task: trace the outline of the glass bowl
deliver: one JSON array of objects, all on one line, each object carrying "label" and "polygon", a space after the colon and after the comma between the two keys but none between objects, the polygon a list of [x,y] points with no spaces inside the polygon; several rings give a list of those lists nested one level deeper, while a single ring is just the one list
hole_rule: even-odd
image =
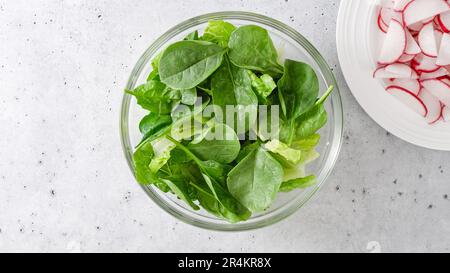
[{"label": "glass bowl", "polygon": [[[254,214],[248,221],[234,224],[218,219],[204,211],[194,211],[171,193],[164,193],[151,186],[141,186],[147,195],[159,206],[167,212],[182,221],[202,228],[225,231],[235,231],[255,229],[273,224],[291,215],[305,204],[324,184],[335,164],[341,147],[343,126],[343,113],[341,100],[338,87],[335,78],[326,62],[317,50],[298,32],[285,24],[265,16],[253,13],[232,11],[206,14],[185,21],[172,28],[160,37],[149,47],[138,61],[133,70],[125,89],[131,90],[140,84],[144,83],[151,70],[151,59],[155,56],[169,44],[182,39],[188,34],[196,30],[202,31],[210,20],[225,20],[238,26],[251,24],[261,26],[268,30],[279,52],[281,62],[286,58],[308,62],[316,71],[320,81],[321,92],[324,92],[332,84],[335,88],[334,94],[325,103],[330,118],[327,124],[321,131],[321,142],[318,148],[321,157],[309,166],[306,172],[316,174],[318,182],[315,186],[302,190],[298,190],[288,193],[279,193],[275,203],[264,213]],[[125,94],[122,103],[120,122],[122,146],[130,169],[134,173],[132,157],[135,146],[139,143],[141,136],[138,127],[139,122],[146,112],[139,107],[129,94]]]}]

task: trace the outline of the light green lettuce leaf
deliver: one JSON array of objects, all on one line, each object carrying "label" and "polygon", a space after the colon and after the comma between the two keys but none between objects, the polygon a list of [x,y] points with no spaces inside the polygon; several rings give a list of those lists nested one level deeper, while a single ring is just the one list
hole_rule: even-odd
[{"label": "light green lettuce leaf", "polygon": [[301,150],[297,150],[289,147],[287,144],[283,143],[276,139],[274,139],[264,144],[264,148],[273,153],[280,155],[284,159],[290,163],[293,164],[297,164],[301,162],[302,158],[302,152]]}]

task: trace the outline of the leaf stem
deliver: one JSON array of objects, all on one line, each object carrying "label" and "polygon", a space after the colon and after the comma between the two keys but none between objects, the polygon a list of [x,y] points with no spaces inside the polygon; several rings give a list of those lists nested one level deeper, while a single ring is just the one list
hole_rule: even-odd
[{"label": "leaf stem", "polygon": [[202,162],[188,149],[186,147],[176,140],[169,135],[166,135],[166,138],[176,145],[176,146],[182,150],[190,157],[200,166],[201,166]]},{"label": "leaf stem", "polygon": [[323,103],[328,97],[332,92],[334,90],[334,86],[332,84],[325,93],[315,104],[315,105],[319,105]]}]

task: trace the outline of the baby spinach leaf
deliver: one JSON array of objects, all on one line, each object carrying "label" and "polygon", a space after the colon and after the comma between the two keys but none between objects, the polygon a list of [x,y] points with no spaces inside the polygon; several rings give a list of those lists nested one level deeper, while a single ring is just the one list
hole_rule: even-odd
[{"label": "baby spinach leaf", "polygon": [[[246,69],[239,68],[231,63],[226,56],[223,63],[213,75],[211,79],[211,85],[213,101],[214,105],[222,107],[224,117],[230,115],[227,111],[227,106],[238,106],[243,108],[248,107],[247,111],[240,111],[234,115],[235,117],[235,121],[234,125],[242,125],[247,131],[250,126],[249,125],[254,123],[257,117],[256,115],[258,100],[251,87],[251,79]],[[223,120],[219,120],[219,122],[226,122]],[[237,128],[232,128],[236,131],[237,131]]]},{"label": "baby spinach leaf", "polygon": [[170,180],[166,179],[162,179],[163,182],[165,182],[172,192],[177,195],[177,196],[188,204],[195,210],[199,210],[200,208],[194,203],[189,195],[190,195],[189,190],[189,185],[182,179],[174,179]]},{"label": "baby spinach leaf", "polygon": [[273,76],[277,76],[283,74],[283,68],[277,61],[278,55],[268,31],[258,26],[252,25],[245,25],[247,26],[242,26],[235,30],[231,35],[228,46],[230,49],[229,55],[231,60],[236,66],[269,74]]},{"label": "baby spinach leaf", "polygon": [[223,55],[228,50],[213,43],[202,41],[180,41],[171,45],[164,51],[159,64],[159,73],[162,82],[174,89],[189,89],[195,87],[207,78],[219,67],[223,59]]},{"label": "baby spinach leaf", "polygon": [[297,189],[302,189],[310,187],[316,184],[317,180],[315,176],[311,175],[306,177],[289,180],[282,183],[280,187],[280,192],[288,192]]},{"label": "baby spinach leaf", "polygon": [[270,75],[266,74],[265,74],[260,77],[259,77],[254,73],[252,71],[248,70],[248,72],[250,76],[252,81],[252,85],[253,89],[257,95],[261,103],[267,104],[268,102],[268,98],[277,86],[273,79]]},{"label": "baby spinach leaf", "polygon": [[126,90],[126,92],[136,97],[138,104],[143,108],[152,112],[156,114],[169,114],[174,106],[180,99],[180,94],[178,90],[174,90],[168,87],[164,84],[158,81],[154,80],[150,80],[144,84],[139,86],[132,91]]},{"label": "baby spinach leaf", "polygon": [[239,153],[240,149],[240,143],[238,137],[232,128],[224,124],[217,124],[212,127],[207,129],[207,132],[202,135],[199,139],[194,139],[187,147],[197,156],[202,160],[212,160],[216,161],[220,163],[230,163],[235,160]]},{"label": "baby spinach leaf", "polygon": [[235,26],[230,23],[220,20],[213,20],[208,22],[208,24],[204,31],[204,33],[201,39],[202,40],[212,42],[217,44],[223,47],[227,47],[229,39],[231,34],[236,28]]},{"label": "baby spinach leaf", "polygon": [[261,144],[259,142],[255,142],[251,143],[250,140],[243,145],[241,150],[240,151],[236,160],[238,163],[244,159],[247,155],[253,152],[259,148]]},{"label": "baby spinach leaf", "polygon": [[268,208],[274,200],[281,184],[283,177],[283,169],[279,162],[272,157],[269,153],[262,148],[260,148],[247,155],[236,167],[234,167],[229,173],[227,181],[228,188],[231,194],[241,203],[253,212],[261,212]]},{"label": "baby spinach leaf", "polygon": [[328,117],[327,113],[323,105],[321,104],[315,106],[310,110],[301,116],[297,122],[295,135],[297,139],[307,138],[314,134],[327,123]]},{"label": "baby spinach leaf", "polygon": [[282,110],[287,120],[294,120],[307,111],[313,106],[317,98],[319,90],[319,82],[316,74],[312,68],[307,64],[287,59],[285,62],[285,70],[283,76],[278,83],[280,101],[282,102]]},{"label": "baby spinach leaf", "polygon": [[296,122],[297,123],[296,134],[296,138],[299,139],[307,138],[314,134],[327,123],[328,117],[327,113],[323,104],[328,97],[332,92],[335,87],[331,86],[320,99],[316,101],[315,105],[309,110],[305,113],[300,116]]},{"label": "baby spinach leaf", "polygon": [[168,139],[172,141],[175,145],[186,153],[198,166],[208,187],[210,192],[218,202],[219,213],[227,219],[233,219],[241,221],[248,219],[251,215],[250,211],[237,201],[228,191],[225,184],[226,174],[231,170],[227,166],[211,160],[203,161],[197,157],[186,147],[168,135]]},{"label": "baby spinach leaf", "polygon": [[142,119],[139,125],[140,132],[142,133],[143,137],[143,139],[146,139],[156,134],[162,129],[166,128],[167,127],[172,123],[172,119],[170,115],[159,115],[154,113],[150,113]]},{"label": "baby spinach leaf", "polygon": [[[246,220],[252,215],[249,211],[238,204],[236,200],[232,198],[230,194],[226,192],[224,196],[221,195],[222,191],[220,189],[218,193],[213,193],[206,182],[191,185],[196,188],[198,192],[198,199],[200,204],[205,210],[218,217],[225,219],[231,223],[235,223]],[[219,202],[218,199],[224,200]]]}]

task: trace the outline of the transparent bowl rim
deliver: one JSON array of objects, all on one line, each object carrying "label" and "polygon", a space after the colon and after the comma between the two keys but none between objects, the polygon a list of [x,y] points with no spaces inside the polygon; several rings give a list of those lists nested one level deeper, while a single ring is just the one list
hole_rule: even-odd
[{"label": "transparent bowl rim", "polygon": [[[211,20],[242,20],[252,22],[271,27],[295,40],[315,61],[324,77],[325,82],[329,86],[333,85],[335,90],[331,98],[333,107],[334,117],[334,133],[331,142],[329,155],[325,162],[322,172],[318,175],[318,182],[314,189],[310,191],[306,197],[298,197],[291,201],[268,218],[253,222],[242,222],[237,224],[233,224],[225,222],[217,223],[213,223],[197,219],[169,204],[162,200],[155,191],[149,187],[141,185],[141,187],[156,204],[168,213],[178,219],[188,224],[206,229],[220,231],[239,231],[250,230],[265,227],[276,223],[286,218],[294,213],[307,203],[316,192],[322,187],[332,171],[337,160],[342,145],[343,125],[343,113],[342,102],[338,86],[335,78],[327,63],[315,47],[304,37],[293,28],[279,21],[266,16],[250,12],[236,11],[225,11],[200,15],[184,21],[173,27],[153,42],[140,58],[134,67],[127,83],[126,89],[133,89],[141,73],[150,60],[159,49],[165,46],[168,41],[180,33],[198,25],[203,24]],[[134,167],[132,158],[133,152],[133,148],[131,144],[128,125],[131,96],[125,93],[122,100],[120,120],[120,130],[122,147],[129,167],[134,176]]]}]

